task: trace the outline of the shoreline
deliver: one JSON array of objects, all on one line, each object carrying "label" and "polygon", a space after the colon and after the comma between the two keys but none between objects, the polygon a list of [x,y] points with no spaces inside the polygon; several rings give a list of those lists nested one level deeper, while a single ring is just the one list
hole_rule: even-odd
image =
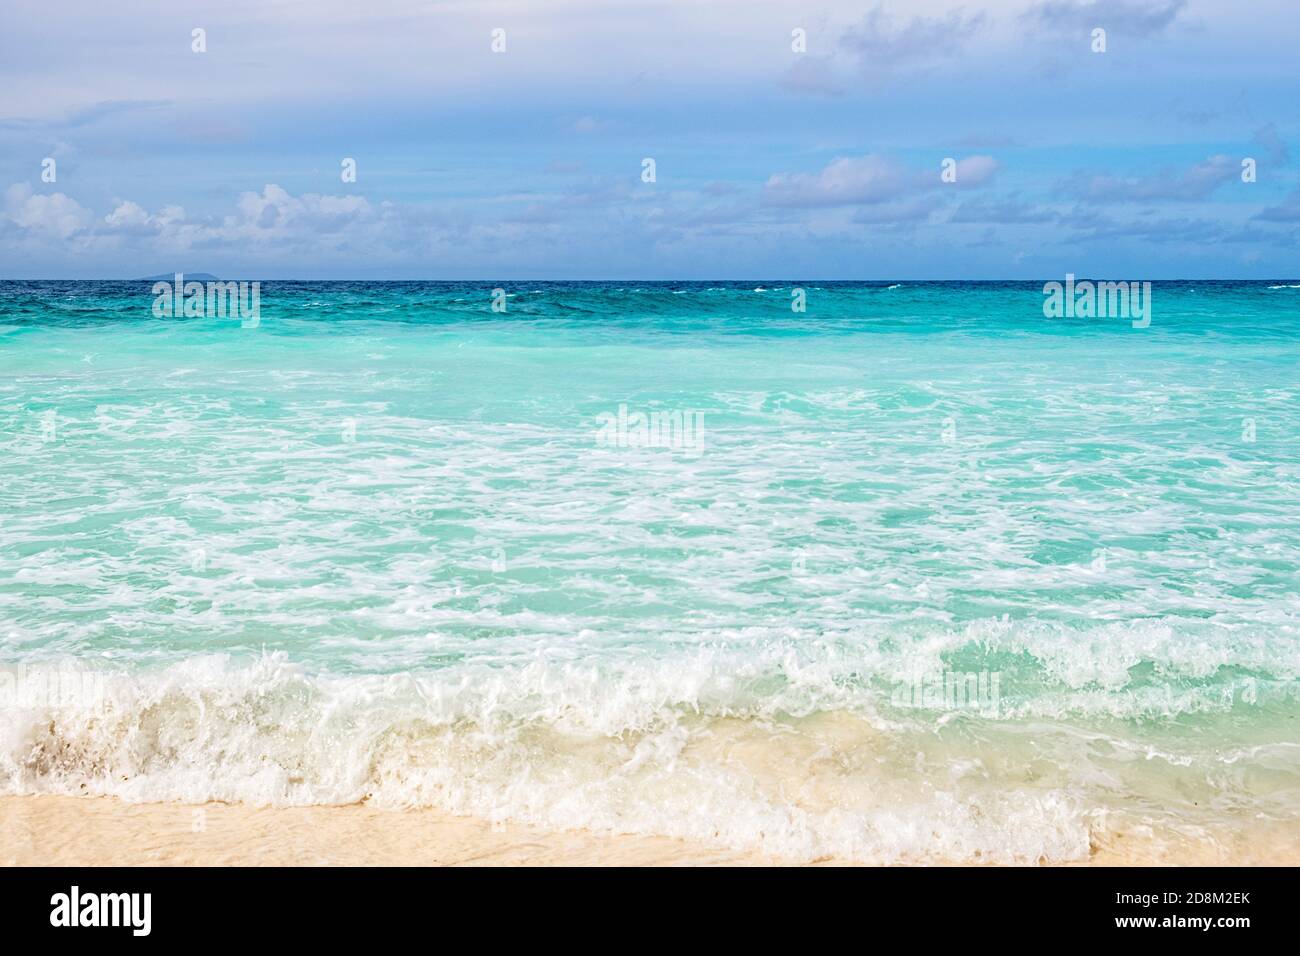
[{"label": "shoreline", "polygon": [[[113,796],[26,795],[0,797],[0,866],[711,866],[862,865],[846,859],[789,860],[667,837],[599,833],[585,830],[549,831],[521,824],[502,824],[425,809],[389,810],[363,805],[292,807],[256,807],[240,804],[128,803]],[[1233,853],[1183,846],[1176,854],[1138,829],[1092,845],[1088,859],[1048,865],[1081,866],[1300,865],[1300,847],[1264,832],[1253,834]],[[991,865],[958,860],[957,865]]]}]

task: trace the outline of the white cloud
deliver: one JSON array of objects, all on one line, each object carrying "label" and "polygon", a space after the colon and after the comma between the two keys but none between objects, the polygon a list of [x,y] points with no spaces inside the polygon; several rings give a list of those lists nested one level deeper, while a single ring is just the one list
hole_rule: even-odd
[{"label": "white cloud", "polygon": [[243,192],[237,203],[237,215],[226,217],[220,231],[228,238],[268,239],[303,233],[336,233],[351,225],[374,218],[375,210],[368,200],[361,196],[308,194],[296,198],[277,184],[267,184],[261,193]]},{"label": "white cloud", "polygon": [[92,213],[64,193],[35,193],[30,185],[21,183],[9,187],[5,195],[4,217],[23,229],[41,236],[56,238],[67,238],[87,226],[92,218]]},{"label": "white cloud", "polygon": [[1291,223],[1300,222],[1300,189],[1297,189],[1284,199],[1282,203],[1268,207],[1260,212],[1255,219],[1272,222]]},{"label": "white cloud", "polygon": [[875,154],[859,157],[843,157],[833,160],[818,173],[777,173],[768,178],[764,188],[765,199],[769,204],[787,206],[834,206],[871,204],[894,200],[944,186],[962,188],[974,188],[988,182],[1001,166],[995,158],[983,155],[967,157],[958,161],[956,183],[942,184],[938,165],[931,171],[908,169],[892,159]]},{"label": "white cloud", "polygon": [[1127,177],[1096,173],[1077,173],[1058,184],[1062,192],[1095,202],[1199,201],[1204,199],[1225,183],[1235,180],[1240,174],[1240,162],[1238,158],[1221,154],[1210,157],[1181,172],[1169,169],[1162,169],[1150,175]]},{"label": "white cloud", "polygon": [[57,243],[67,252],[83,254],[111,247],[136,249],[166,255],[199,247],[243,246],[333,249],[352,243],[379,246],[390,243],[389,228],[400,224],[399,208],[383,202],[377,207],[362,196],[307,194],[293,196],[277,184],[267,184],[261,192],[244,192],[237,201],[234,212],[220,218],[190,217],[180,205],[166,205],[153,213],[133,200],[120,200],[100,219],[67,194],[36,194],[28,184],[11,185],[5,193],[4,219],[18,227],[20,237]]},{"label": "white cloud", "polygon": [[772,175],[765,184],[766,201],[779,205],[846,205],[881,202],[897,197],[907,184],[909,174],[898,164],[878,154],[852,158],[836,158],[817,174],[795,173],[780,173]]},{"label": "white cloud", "polygon": [[154,223],[153,219],[144,208],[131,201],[123,201],[114,210],[104,217],[104,223],[111,231],[131,231],[152,230]]},{"label": "white cloud", "polygon": [[967,17],[960,9],[933,17],[915,15],[899,23],[879,4],[840,33],[829,56],[802,57],[782,76],[782,85],[791,92],[839,95],[854,85],[854,79],[876,87],[898,80],[916,71],[929,69],[960,56],[974,37],[987,26],[988,18],[983,12]]},{"label": "white cloud", "polygon": [[1031,9],[1025,16],[1044,28],[1057,32],[1088,35],[1093,27],[1103,27],[1118,34],[1141,37],[1157,34],[1165,30],[1187,6],[1187,0],[1046,0]]},{"label": "white cloud", "polygon": [[977,155],[958,160],[956,167],[956,178],[955,185],[962,187],[970,187],[982,185],[990,180],[1000,168],[1000,163],[991,156],[983,155]]}]

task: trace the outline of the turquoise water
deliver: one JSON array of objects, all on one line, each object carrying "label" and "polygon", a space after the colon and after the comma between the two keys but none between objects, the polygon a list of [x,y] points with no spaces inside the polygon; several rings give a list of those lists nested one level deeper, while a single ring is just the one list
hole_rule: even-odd
[{"label": "turquoise water", "polygon": [[[1126,834],[1230,857],[1246,823],[1289,826],[1300,809],[1300,403],[1300,283],[1156,282],[1149,328],[1121,319],[1044,319],[1042,283],[806,284],[807,312],[792,312],[791,283],[508,283],[505,313],[492,312],[492,283],[263,283],[260,321],[154,318],[149,283],[0,282],[0,791],[93,792],[148,799],[429,806],[503,820],[691,837],[800,858],[1074,860]],[[646,448],[634,416],[674,415]]]}]

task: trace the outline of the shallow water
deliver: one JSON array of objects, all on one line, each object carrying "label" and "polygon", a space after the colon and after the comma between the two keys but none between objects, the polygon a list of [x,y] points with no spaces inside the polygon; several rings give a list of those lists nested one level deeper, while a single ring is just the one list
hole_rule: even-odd
[{"label": "shallow water", "polygon": [[[505,314],[491,312],[491,283],[264,283],[257,327],[227,318],[155,319],[148,283],[0,283],[0,790],[103,793],[141,799],[424,805],[501,820],[685,836],[804,858],[1075,860],[1120,827],[1213,846],[1245,821],[1288,821],[1300,811],[1300,507],[1300,291],[1290,283],[1156,283],[1150,328],[1121,319],[1044,319],[1041,284],[806,284],[807,312],[791,312],[791,282],[510,285]],[[645,448],[636,414],[671,416]]]}]

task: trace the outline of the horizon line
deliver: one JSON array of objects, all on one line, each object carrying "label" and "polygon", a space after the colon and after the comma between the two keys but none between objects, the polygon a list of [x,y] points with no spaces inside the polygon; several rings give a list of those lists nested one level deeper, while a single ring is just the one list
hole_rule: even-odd
[{"label": "horizon line", "polygon": [[[342,277],[320,278],[284,276],[272,277],[217,278],[211,273],[201,271],[194,273],[171,273],[140,277],[0,277],[0,283],[19,282],[159,282],[176,275],[197,275],[206,277],[195,281],[322,282],[349,282],[402,283],[406,282],[459,283],[645,283],[655,284],[720,282],[725,283],[823,282],[850,283],[995,283],[1057,281],[1062,277],[1053,276],[1045,279],[1004,277],[978,278],[812,278],[798,279],[769,277],[707,278],[559,278],[529,277],[509,279],[495,278],[439,278],[417,277],[395,278]],[[1300,277],[1278,276],[1266,277],[1212,276],[1191,277],[1181,276],[1128,279],[1095,279],[1087,274],[1066,273],[1084,281],[1169,282],[1300,282]]]}]

